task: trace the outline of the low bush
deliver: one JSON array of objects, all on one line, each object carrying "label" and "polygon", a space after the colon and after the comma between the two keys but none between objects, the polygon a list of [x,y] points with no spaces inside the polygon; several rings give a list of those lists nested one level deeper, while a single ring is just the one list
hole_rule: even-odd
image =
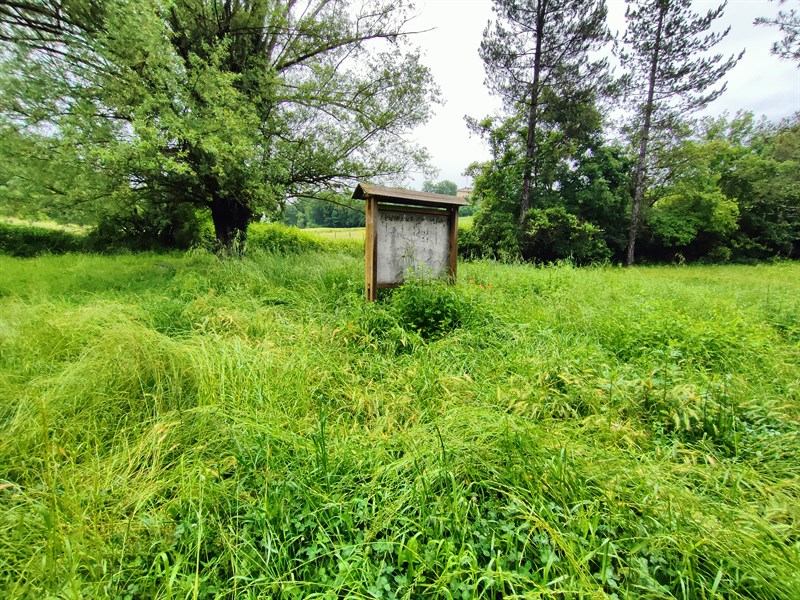
[{"label": "low bush", "polygon": [[178,206],[161,206],[133,207],[130,211],[106,216],[87,237],[87,248],[92,251],[104,253],[124,250],[131,251],[160,251],[172,249],[184,250],[196,246],[210,246],[213,240],[213,228],[209,231],[209,221],[196,213],[196,208],[186,205]]},{"label": "low bush", "polygon": [[429,342],[470,329],[477,331],[492,320],[491,315],[474,297],[459,288],[437,280],[413,280],[394,290],[390,290],[378,301],[364,304],[361,299],[348,309],[346,321],[340,327],[344,339],[364,348],[371,348],[391,355],[410,351]]},{"label": "low bush", "polygon": [[475,233],[471,226],[467,227],[459,226],[458,235],[458,255],[463,258],[470,259],[477,259],[483,256],[484,252],[484,248],[482,242]]},{"label": "low bush", "polygon": [[607,260],[611,257],[611,253],[602,236],[602,229],[587,222],[581,222],[575,215],[568,213],[562,206],[545,209],[533,209],[528,212],[526,226],[520,241],[520,249],[524,259],[547,263],[567,259],[572,260],[579,264],[585,264]]},{"label": "low bush", "polygon": [[247,246],[249,250],[259,250],[272,253],[283,254],[296,254],[306,252],[320,251],[325,249],[325,244],[319,239],[297,228],[279,223],[256,223],[249,226],[247,238]]},{"label": "low bush", "polygon": [[322,237],[296,227],[278,223],[256,223],[249,226],[246,246],[249,251],[258,251],[276,254],[299,254],[307,252],[313,252],[328,251],[362,257],[364,252],[364,244],[363,239]]}]

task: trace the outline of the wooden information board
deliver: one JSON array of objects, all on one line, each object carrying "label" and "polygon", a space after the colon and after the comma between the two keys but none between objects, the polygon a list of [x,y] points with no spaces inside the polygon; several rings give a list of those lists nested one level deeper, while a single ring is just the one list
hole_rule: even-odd
[{"label": "wooden information board", "polygon": [[455,283],[457,260],[457,223],[459,207],[468,204],[465,200],[451,196],[386,187],[360,182],[354,191],[353,198],[366,200],[365,253],[365,288],[367,300],[375,300],[378,289],[399,286],[410,276],[422,278],[435,278],[444,277]]},{"label": "wooden information board", "polygon": [[376,257],[377,265],[376,273],[378,286],[402,283],[411,274],[416,277],[438,277],[448,273],[449,266],[450,244],[448,233],[448,215],[442,212],[438,213],[407,210],[392,210],[379,207],[377,214],[376,232],[378,252]]}]

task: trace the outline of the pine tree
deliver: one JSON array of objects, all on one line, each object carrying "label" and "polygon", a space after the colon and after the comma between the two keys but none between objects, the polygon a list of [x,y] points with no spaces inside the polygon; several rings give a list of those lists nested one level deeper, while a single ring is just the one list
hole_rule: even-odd
[{"label": "pine tree", "polygon": [[[780,10],[775,18],[770,18],[762,17],[755,20],[755,24],[761,24],[770,25],[778,28],[783,35],[783,39],[773,44],[772,53],[784,59],[797,61],[800,67],[800,11],[794,8],[787,10]],[[786,0],[778,0],[781,5],[785,4]]]},{"label": "pine tree", "polygon": [[627,266],[634,264],[636,239],[640,229],[643,199],[647,182],[648,163],[651,157],[651,140],[655,137],[665,137],[672,133],[685,116],[704,107],[723,93],[726,86],[712,88],[738,61],[742,55],[725,58],[721,55],[706,54],[728,34],[729,28],[721,32],[710,32],[713,23],[722,16],[726,2],[702,16],[691,10],[691,0],[630,0],[626,13],[627,29],[624,37],[625,49],[621,56],[623,64],[629,71],[629,97],[635,104],[636,124],[634,128],[634,140],[638,147],[638,157],[635,169],[633,195],[626,261]]},{"label": "pine tree", "polygon": [[591,60],[590,53],[611,40],[606,24],[606,0],[494,0],[495,23],[487,24],[480,49],[490,89],[502,97],[508,111],[524,113],[526,125],[523,175],[519,219],[524,224],[533,193],[543,185],[542,172],[545,156],[542,130],[550,126],[569,138],[571,125],[586,114],[574,108],[592,103],[600,86],[605,84],[606,60]]}]

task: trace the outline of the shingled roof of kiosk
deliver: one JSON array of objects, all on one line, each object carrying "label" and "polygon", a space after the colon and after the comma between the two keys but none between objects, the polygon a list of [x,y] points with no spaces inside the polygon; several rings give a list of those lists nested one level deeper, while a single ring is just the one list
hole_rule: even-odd
[{"label": "shingled roof of kiosk", "polygon": [[437,208],[447,208],[455,206],[468,206],[469,202],[455,196],[394,188],[387,187],[364,183],[360,183],[356,186],[352,199],[365,199],[370,196],[380,202],[416,206],[425,206]]}]

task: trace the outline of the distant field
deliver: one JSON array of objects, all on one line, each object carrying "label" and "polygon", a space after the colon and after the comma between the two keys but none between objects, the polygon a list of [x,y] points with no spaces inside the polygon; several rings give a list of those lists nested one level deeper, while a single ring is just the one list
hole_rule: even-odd
[{"label": "distant field", "polygon": [[186,254],[101,256],[71,255],[0,261],[0,598],[468,598],[797,600],[800,592],[800,263],[744,267],[591,268],[512,266],[490,262],[460,263],[458,285],[413,284],[366,305],[363,299],[363,259],[359,253],[321,252],[283,256],[257,251],[241,262],[194,251]]},{"label": "distant field", "polygon": [[[365,231],[362,226],[357,228],[307,228],[302,230],[304,231],[324,238],[345,239],[356,239],[363,240]],[[459,217],[459,226],[467,229],[472,226],[473,216]]]},{"label": "distant field", "polygon": [[302,231],[325,238],[336,239],[353,239],[364,240],[364,227],[358,227],[356,228],[307,228],[302,230]]}]

